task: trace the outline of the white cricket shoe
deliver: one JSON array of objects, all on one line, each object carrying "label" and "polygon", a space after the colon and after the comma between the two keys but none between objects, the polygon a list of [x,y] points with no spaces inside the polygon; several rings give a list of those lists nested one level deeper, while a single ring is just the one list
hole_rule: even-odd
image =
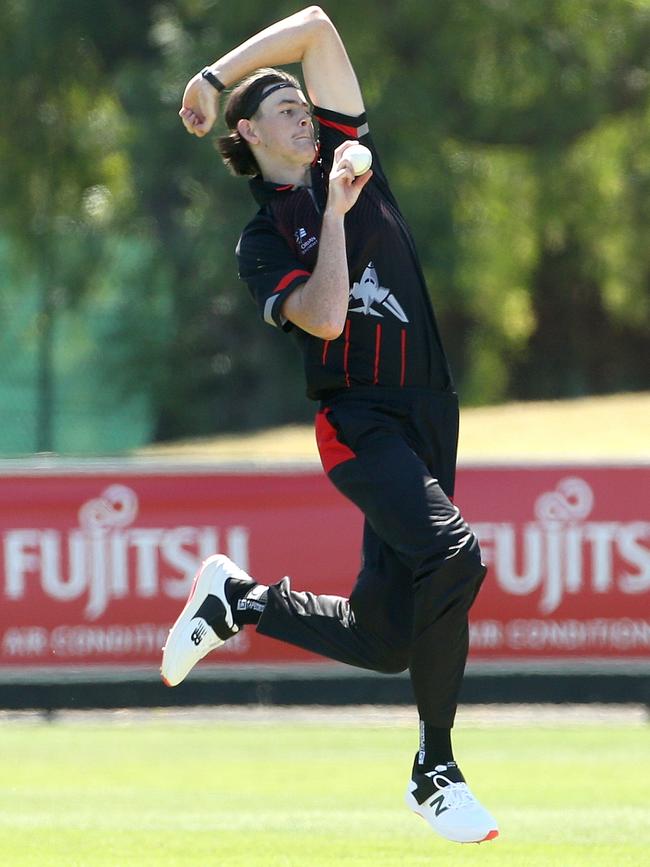
[{"label": "white cricket shoe", "polygon": [[236,578],[251,581],[250,577],[226,556],[217,553],[205,560],[195,578],[185,606],[170,631],[163,652],[161,671],[162,679],[166,685],[172,687],[181,683],[194,666],[211,651],[217,648],[238,631],[239,627],[234,622],[231,607],[226,596],[225,585],[229,578]]},{"label": "white cricket shoe", "polygon": [[455,763],[446,764],[437,765],[433,771],[421,772],[415,763],[405,798],[406,803],[414,812],[423,817],[438,834],[450,841],[461,843],[478,843],[494,839],[500,834],[495,820],[470,791]]}]

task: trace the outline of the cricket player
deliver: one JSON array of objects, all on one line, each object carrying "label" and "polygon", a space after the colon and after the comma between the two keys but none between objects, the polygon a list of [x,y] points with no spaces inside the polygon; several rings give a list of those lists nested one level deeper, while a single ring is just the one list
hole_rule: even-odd
[{"label": "cricket player", "polygon": [[[498,836],[497,823],[470,792],[452,751],[451,734],[468,648],[468,612],[485,575],[477,539],[453,502],[458,425],[457,398],[413,238],[391,190],[369,130],[361,90],[341,38],[325,12],[313,5],[261,31],[194,76],[186,86],[180,116],[188,133],[204,138],[217,120],[221,91],[232,88],[224,109],[228,133],[218,141],[223,161],[234,174],[247,177],[259,211],[244,229],[237,248],[239,271],[266,323],[293,335],[301,349],[308,397],[318,402],[316,435],[324,470],[337,488],[363,511],[365,518],[362,567],[349,598],[296,592],[287,577],[271,587],[260,584],[221,554],[206,559],[196,578],[190,596],[171,631],[163,653],[162,677],[170,687],[180,683],[199,660],[244,627],[353,666],[388,673],[409,670],[420,719],[419,741],[406,792],[406,803],[444,837],[457,842],[480,842]],[[372,168],[357,177],[346,151],[359,142],[372,151]],[[275,66],[300,62],[307,95],[294,77]]]}]

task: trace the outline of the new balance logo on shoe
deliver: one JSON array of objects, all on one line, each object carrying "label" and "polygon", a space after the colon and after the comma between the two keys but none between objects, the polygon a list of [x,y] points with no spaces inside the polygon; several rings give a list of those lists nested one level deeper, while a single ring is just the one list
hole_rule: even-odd
[{"label": "new balance logo on shoe", "polygon": [[444,794],[440,794],[435,798],[430,801],[428,807],[433,809],[435,805],[435,815],[438,816],[447,811],[450,807],[443,806],[444,802]]},{"label": "new balance logo on shoe", "polygon": [[190,637],[192,642],[197,646],[200,644],[207,631],[206,623],[200,622],[193,631]]}]

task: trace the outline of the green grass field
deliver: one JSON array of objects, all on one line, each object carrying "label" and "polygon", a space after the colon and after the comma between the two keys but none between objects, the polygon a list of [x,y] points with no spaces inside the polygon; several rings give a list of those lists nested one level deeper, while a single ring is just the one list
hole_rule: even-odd
[{"label": "green grass field", "polygon": [[11,721],[0,726],[0,863],[5,867],[56,867],[211,865],[249,867],[334,867],[338,865],[445,865],[511,865],[515,867],[639,867],[650,863],[650,730],[646,724],[548,727],[524,725],[465,726],[456,733],[456,752],[473,788],[500,820],[502,837],[490,844],[461,846],[442,841],[401,803],[416,737],[411,727],[336,724],[199,722],[188,724],[172,723],[153,717],[118,726],[111,722],[32,724]]}]

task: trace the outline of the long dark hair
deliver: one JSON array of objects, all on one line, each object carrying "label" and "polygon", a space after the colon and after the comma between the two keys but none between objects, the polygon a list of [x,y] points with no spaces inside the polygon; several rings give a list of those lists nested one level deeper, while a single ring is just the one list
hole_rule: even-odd
[{"label": "long dark hair", "polygon": [[237,130],[237,124],[240,119],[249,119],[255,114],[262,100],[265,89],[272,84],[285,82],[301,90],[301,85],[293,75],[282,70],[270,68],[263,68],[257,70],[239,83],[230,94],[225,108],[224,119],[231,132],[218,138],[217,148],[227,168],[236,176],[254,176],[260,173],[259,167],[247,142],[242,138]]}]

